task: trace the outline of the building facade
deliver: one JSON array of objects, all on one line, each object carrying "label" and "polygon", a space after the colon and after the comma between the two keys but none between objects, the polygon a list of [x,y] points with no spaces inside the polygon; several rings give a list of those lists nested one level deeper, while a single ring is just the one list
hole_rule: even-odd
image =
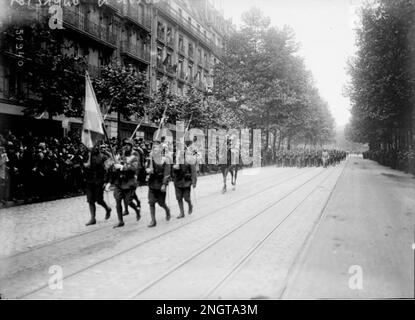
[{"label": "building facade", "polygon": [[152,52],[156,52],[152,72],[152,88],[156,89],[164,77],[171,83],[172,90],[183,96],[190,85],[206,92],[213,84],[213,68],[222,55],[225,44],[225,37],[231,27],[230,22],[225,20],[219,12],[215,10],[208,0],[170,0],[161,1],[154,5],[152,41]]},{"label": "building facade", "polygon": [[[202,91],[207,91],[213,85],[212,74],[214,64],[219,60],[224,48],[226,35],[232,26],[208,0],[161,0],[157,1],[121,0],[62,0],[60,4],[62,11],[62,40],[66,45],[66,53],[87,58],[90,77],[99,77],[101,67],[115,61],[123,65],[131,65],[138,71],[146,73],[150,83],[149,94],[155,94],[161,82],[167,80],[170,84],[170,91],[183,96],[190,85]],[[16,71],[16,58],[18,54],[15,49],[3,44],[0,59],[0,127],[15,126],[12,124],[22,121],[23,109],[20,102],[22,97],[28,93],[27,87]],[[66,119],[62,117],[54,117],[56,130],[79,130],[81,126],[81,119]],[[34,20],[50,15],[49,6],[55,4],[51,0],[48,5],[34,6],[28,11]],[[120,130],[122,138],[129,136],[134,130],[140,119],[124,119]],[[106,124],[110,137],[117,136],[117,114],[111,114],[107,119]],[[13,6],[22,5],[15,2],[10,8],[2,27],[13,22]],[[156,126],[146,123],[147,128]]]}]

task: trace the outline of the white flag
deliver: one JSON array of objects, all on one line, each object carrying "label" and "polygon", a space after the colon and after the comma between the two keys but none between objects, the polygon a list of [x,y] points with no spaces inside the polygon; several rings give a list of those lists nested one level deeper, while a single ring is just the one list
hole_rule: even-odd
[{"label": "white flag", "polygon": [[101,139],[104,134],[103,127],[104,123],[100,109],[95,95],[89,75],[87,72],[86,76],[85,95],[85,106],[83,127],[82,136],[82,143],[88,148],[93,148],[98,140]]}]

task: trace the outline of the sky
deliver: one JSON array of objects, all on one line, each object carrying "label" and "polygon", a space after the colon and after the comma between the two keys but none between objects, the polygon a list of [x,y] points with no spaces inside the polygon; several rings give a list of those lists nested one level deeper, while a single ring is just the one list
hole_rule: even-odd
[{"label": "sky", "polygon": [[363,0],[214,0],[217,6],[223,8],[225,16],[232,19],[234,24],[239,25],[241,21],[241,14],[254,6],[260,8],[266,16],[271,17],[271,24],[280,27],[284,25],[291,26],[296,35],[296,39],[300,45],[300,55],[304,57],[307,69],[311,71],[321,95],[329,104],[332,114],[336,121],[337,126],[343,126],[348,123],[350,116],[350,100],[343,96],[344,88],[349,79],[347,72],[347,61],[355,52],[355,28],[357,20],[356,9],[363,4]]}]

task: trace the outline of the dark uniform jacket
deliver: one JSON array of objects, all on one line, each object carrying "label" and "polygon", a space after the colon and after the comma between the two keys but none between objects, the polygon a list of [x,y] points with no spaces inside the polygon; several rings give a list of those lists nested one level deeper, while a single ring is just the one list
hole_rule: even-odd
[{"label": "dark uniform jacket", "polygon": [[133,153],[137,158],[137,168],[136,173],[137,183],[139,186],[143,186],[144,185],[146,181],[145,162],[145,156],[144,151],[140,148],[136,148],[133,152]]},{"label": "dark uniform jacket", "polygon": [[100,153],[95,155],[93,153],[91,156],[91,163],[89,167],[85,167],[84,170],[84,175],[86,184],[97,184],[95,185],[103,184],[107,182],[108,178],[105,168],[105,162],[107,159],[107,157]]},{"label": "dark uniform jacket", "polygon": [[175,187],[182,188],[187,188],[192,186],[190,185],[196,185],[197,180],[196,167],[197,166],[193,165],[185,163],[186,164],[181,164],[179,165],[179,169],[174,169],[173,167],[173,178]]},{"label": "dark uniform jacket", "polygon": [[171,169],[171,165],[165,161],[164,161],[162,165],[161,164],[157,164],[154,160],[152,160],[153,166],[153,172],[149,176],[148,184],[149,188],[157,190],[160,190],[163,185],[168,185],[170,179]]},{"label": "dark uniform jacket", "polygon": [[127,157],[123,156],[118,162],[125,166],[123,170],[118,170],[112,169],[112,175],[111,182],[117,187],[124,190],[128,189],[137,188],[137,183],[136,174],[139,160],[137,156],[132,155]]}]

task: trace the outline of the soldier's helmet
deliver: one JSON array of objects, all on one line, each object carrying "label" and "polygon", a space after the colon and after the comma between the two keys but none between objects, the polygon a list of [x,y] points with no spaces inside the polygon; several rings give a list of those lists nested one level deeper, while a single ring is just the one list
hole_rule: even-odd
[{"label": "soldier's helmet", "polygon": [[189,144],[193,142],[193,138],[189,132],[187,132],[184,137],[184,140],[185,144]]}]

